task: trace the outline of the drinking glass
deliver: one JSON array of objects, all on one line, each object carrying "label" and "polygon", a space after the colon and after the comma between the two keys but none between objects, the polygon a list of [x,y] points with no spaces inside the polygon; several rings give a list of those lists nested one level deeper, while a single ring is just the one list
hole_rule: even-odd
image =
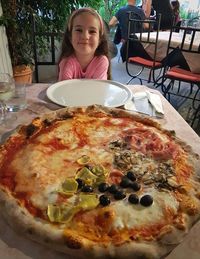
[{"label": "drinking glass", "polygon": [[0,73],[0,124],[5,123],[6,123],[7,119],[7,115],[8,111],[7,109],[6,102],[7,101],[12,97],[14,93],[15,87],[14,79],[7,73]]}]

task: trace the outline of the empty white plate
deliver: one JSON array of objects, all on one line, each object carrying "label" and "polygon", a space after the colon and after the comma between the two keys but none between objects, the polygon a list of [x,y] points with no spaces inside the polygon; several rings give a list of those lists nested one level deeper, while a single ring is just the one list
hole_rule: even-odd
[{"label": "empty white plate", "polygon": [[114,81],[104,80],[82,79],[75,79],[73,80],[66,80],[58,82],[50,86],[47,90],[47,95],[50,100],[59,105],[64,106],[86,106],[96,104],[103,105],[109,107],[118,107],[123,105],[132,98],[132,93],[130,89],[126,86],[120,83]]}]

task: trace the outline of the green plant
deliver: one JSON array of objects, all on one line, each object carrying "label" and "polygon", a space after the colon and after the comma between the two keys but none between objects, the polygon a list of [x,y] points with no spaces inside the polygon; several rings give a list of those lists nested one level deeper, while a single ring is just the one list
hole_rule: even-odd
[{"label": "green plant", "polygon": [[5,26],[6,28],[10,54],[13,67],[14,66],[24,64],[26,65],[33,64],[32,47],[32,40],[30,22],[31,24],[30,17],[30,9],[29,11],[23,6],[19,6],[16,1],[2,0],[2,4],[3,14],[0,19],[0,24]]}]

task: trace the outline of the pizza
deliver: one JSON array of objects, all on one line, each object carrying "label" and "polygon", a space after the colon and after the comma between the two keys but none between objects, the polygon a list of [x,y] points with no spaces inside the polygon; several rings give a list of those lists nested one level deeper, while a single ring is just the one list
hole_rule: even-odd
[{"label": "pizza", "polygon": [[64,108],[48,114],[33,119],[30,124],[20,126],[0,147],[0,211],[12,228],[38,242],[65,253],[71,258],[129,258],[161,258],[169,253],[175,246],[181,242],[192,226],[200,218],[200,199],[199,158],[186,143],[178,139],[172,131],[165,130],[157,121],[135,113],[131,113],[117,108],[108,108],[97,105],[92,106]]}]

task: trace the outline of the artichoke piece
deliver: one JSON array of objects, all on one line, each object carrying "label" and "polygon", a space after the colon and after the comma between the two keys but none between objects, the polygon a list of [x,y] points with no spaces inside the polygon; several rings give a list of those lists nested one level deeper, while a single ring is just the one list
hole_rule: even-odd
[{"label": "artichoke piece", "polygon": [[92,169],[93,174],[94,174],[98,176],[102,176],[107,174],[107,171],[106,170],[102,165],[99,164],[95,165]]},{"label": "artichoke piece", "polygon": [[63,206],[61,208],[61,212],[59,222],[64,223],[66,223],[70,221],[79,210],[80,212],[80,208],[76,206],[77,207]]},{"label": "artichoke piece", "polygon": [[106,177],[107,176],[103,175],[99,177],[98,177],[95,183],[95,187],[96,187],[101,183],[106,182]]},{"label": "artichoke piece", "polygon": [[76,180],[73,178],[67,178],[62,184],[60,190],[59,188],[58,192],[68,195],[71,195],[76,192],[78,188],[78,184]]},{"label": "artichoke piece", "polygon": [[77,206],[80,208],[82,208],[84,210],[89,210],[93,209],[97,207],[99,203],[99,200],[96,194],[80,194],[79,197],[79,202]]},{"label": "artichoke piece", "polygon": [[80,170],[79,170],[76,176],[76,180],[78,178],[83,180],[86,184],[91,185],[96,181],[97,177],[97,176],[90,171],[87,167],[84,167]]},{"label": "artichoke piece", "polygon": [[77,161],[77,163],[81,165],[85,165],[90,162],[90,157],[86,155],[84,155],[80,157]]},{"label": "artichoke piece", "polygon": [[62,223],[66,223],[70,221],[73,217],[80,209],[79,207],[73,207],[66,205],[59,206],[50,204],[48,205],[47,214],[48,216],[50,221],[53,222]]},{"label": "artichoke piece", "polygon": [[50,221],[53,222],[59,222],[60,214],[60,207],[55,205],[49,204],[47,210],[47,214],[49,218]]}]

